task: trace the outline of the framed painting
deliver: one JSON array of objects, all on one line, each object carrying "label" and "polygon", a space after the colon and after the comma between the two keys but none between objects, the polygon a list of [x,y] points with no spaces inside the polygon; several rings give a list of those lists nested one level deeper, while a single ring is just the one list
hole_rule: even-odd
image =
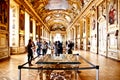
[{"label": "framed painting", "polygon": [[8,12],[9,7],[8,9],[8,2],[10,1],[6,0],[0,0],[0,23],[5,24],[9,23],[8,22],[8,16],[9,10]]},{"label": "framed painting", "polygon": [[119,0],[109,0],[108,3],[108,24],[110,25],[117,24],[117,12],[118,14],[117,7],[117,1]]},{"label": "framed painting", "polygon": [[19,13],[20,18],[19,22],[20,24],[19,23],[20,27],[20,30],[24,30],[25,22],[25,16],[24,11],[20,9],[20,15]]}]

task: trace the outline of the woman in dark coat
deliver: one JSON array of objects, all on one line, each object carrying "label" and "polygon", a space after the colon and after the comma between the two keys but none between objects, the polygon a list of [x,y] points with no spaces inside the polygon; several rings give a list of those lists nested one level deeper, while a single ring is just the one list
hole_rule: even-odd
[{"label": "woman in dark coat", "polygon": [[33,42],[30,38],[27,46],[28,57],[28,61],[30,66],[32,65],[31,62],[33,58],[33,49],[32,51],[33,47]]}]

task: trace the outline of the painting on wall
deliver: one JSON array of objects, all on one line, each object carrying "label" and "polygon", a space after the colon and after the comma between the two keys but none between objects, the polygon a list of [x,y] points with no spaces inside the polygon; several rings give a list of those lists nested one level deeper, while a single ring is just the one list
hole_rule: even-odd
[{"label": "painting on wall", "polygon": [[34,21],[30,20],[30,33],[34,32],[33,31],[33,22]]},{"label": "painting on wall", "polygon": [[20,9],[20,16],[19,14],[20,18],[19,22],[20,24],[19,23],[20,27],[20,30],[24,30],[24,25],[25,27],[24,23],[25,25],[25,16],[24,11]]},{"label": "painting on wall", "polygon": [[9,23],[8,22],[8,0],[0,0],[0,23],[5,24]]},{"label": "painting on wall", "polygon": [[110,0],[108,6],[108,17],[109,25],[116,24],[117,22],[117,0]]}]

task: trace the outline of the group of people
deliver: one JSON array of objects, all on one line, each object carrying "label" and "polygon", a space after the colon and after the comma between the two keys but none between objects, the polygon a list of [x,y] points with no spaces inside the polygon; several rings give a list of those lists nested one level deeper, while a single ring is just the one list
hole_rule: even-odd
[{"label": "group of people", "polygon": [[[59,41],[55,41],[53,47],[55,55],[56,54],[63,54],[63,43]],[[74,49],[74,43],[73,42],[69,40],[70,41],[66,41],[66,53],[71,54],[72,54],[72,50]]]},{"label": "group of people", "polygon": [[53,49],[55,54],[63,54],[63,44],[59,41],[55,41],[53,44]]},{"label": "group of people", "polygon": [[41,42],[38,38],[36,44],[37,53],[38,57],[41,53],[42,50],[42,54],[45,55],[47,53],[48,47],[48,42],[45,41]]},{"label": "group of people", "polygon": [[[57,55],[62,54],[63,54],[63,43],[59,41],[55,41],[52,46],[50,43],[49,43],[45,41],[41,42],[38,38],[35,44],[32,39],[29,39],[27,47],[28,57],[29,66],[30,65],[32,65],[31,62],[33,58],[33,54],[36,53],[37,53],[37,56],[41,55],[45,55],[47,53],[48,49],[48,48],[53,50],[53,53],[57,54],[55,55],[59,54]],[[68,54],[72,54],[72,50],[74,46],[74,43],[70,41],[67,41],[66,44],[66,50]]]},{"label": "group of people", "polygon": [[44,55],[47,53],[48,47],[48,43],[45,41],[43,41],[43,44],[38,38],[36,44],[34,43],[32,39],[29,39],[27,47],[28,57],[29,66],[30,65],[32,65],[31,62],[33,58],[33,55],[36,51],[38,57],[41,53],[41,50],[43,55]]}]

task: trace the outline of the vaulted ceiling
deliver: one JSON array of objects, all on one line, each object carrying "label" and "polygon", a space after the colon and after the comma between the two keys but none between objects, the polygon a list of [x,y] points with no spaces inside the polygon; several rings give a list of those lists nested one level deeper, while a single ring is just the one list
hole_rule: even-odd
[{"label": "vaulted ceiling", "polygon": [[66,31],[67,27],[71,24],[72,24],[72,21],[76,18],[80,11],[83,1],[84,0],[28,0],[31,4],[34,9],[40,17],[42,20],[47,26],[50,30],[51,31],[61,30],[62,31]]}]

